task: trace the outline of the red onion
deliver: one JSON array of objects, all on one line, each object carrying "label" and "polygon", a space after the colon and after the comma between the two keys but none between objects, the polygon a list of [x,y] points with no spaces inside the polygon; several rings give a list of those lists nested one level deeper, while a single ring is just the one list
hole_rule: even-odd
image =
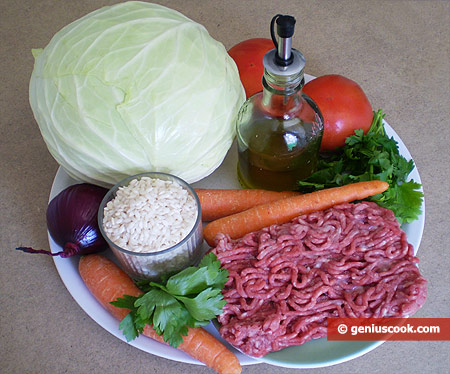
[{"label": "red onion", "polygon": [[57,244],[63,247],[63,251],[56,253],[46,250],[38,250],[27,247],[20,247],[15,249],[30,253],[42,253],[54,256],[59,256],[64,258],[76,255],[100,252],[106,248],[107,244],[100,232],[97,219],[98,211],[101,202],[108,190],[104,188],[90,184],[84,183],[70,186],[65,189],[52,199],[47,208],[47,227],[51,237]]}]

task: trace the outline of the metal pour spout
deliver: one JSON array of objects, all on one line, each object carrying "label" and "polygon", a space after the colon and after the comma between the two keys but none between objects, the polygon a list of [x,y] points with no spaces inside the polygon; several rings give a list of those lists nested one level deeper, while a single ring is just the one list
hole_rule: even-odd
[{"label": "metal pour spout", "polygon": [[[287,15],[278,15],[273,18],[271,30],[272,38],[277,50],[276,58],[276,63],[282,66],[286,66],[291,64],[293,59],[292,54],[292,38],[294,33],[295,25],[296,21],[294,17]],[[276,22],[276,34],[275,36],[274,29],[273,22]]]}]

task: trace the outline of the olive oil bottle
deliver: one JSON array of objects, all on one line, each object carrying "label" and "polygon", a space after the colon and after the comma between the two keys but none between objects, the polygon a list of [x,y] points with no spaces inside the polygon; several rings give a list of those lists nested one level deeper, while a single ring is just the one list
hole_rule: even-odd
[{"label": "olive oil bottle", "polygon": [[[271,21],[271,32],[275,47],[264,56],[263,63],[265,68],[263,78],[263,91],[252,96],[244,103],[239,112],[237,120],[238,168],[238,179],[244,188],[259,188],[279,191],[296,189],[298,181],[310,176],[316,169],[323,131],[323,118],[315,103],[303,93],[305,59],[299,51],[290,48],[296,20],[290,16],[277,15]],[[277,36],[275,36],[274,28],[275,22],[277,26]]]}]

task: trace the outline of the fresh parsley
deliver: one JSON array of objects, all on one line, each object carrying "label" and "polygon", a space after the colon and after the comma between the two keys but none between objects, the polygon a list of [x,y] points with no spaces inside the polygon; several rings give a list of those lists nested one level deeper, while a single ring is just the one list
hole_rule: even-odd
[{"label": "fresh parsley", "polygon": [[329,153],[322,155],[319,161],[317,171],[305,180],[299,182],[299,190],[303,192],[310,192],[314,190],[340,186],[361,181],[376,180],[382,180],[389,183],[388,191],[366,199],[375,202],[381,206],[392,210],[400,223],[409,223],[417,219],[421,212],[423,194],[420,190],[422,186],[413,180],[408,180],[408,176],[414,168],[414,161],[405,159],[399,152],[398,145],[393,138],[386,135],[383,123],[384,113],[380,110],[374,114],[372,125],[365,135],[362,130],[355,130],[354,134],[346,139],[346,145],[334,153]]},{"label": "fresh parsley", "polygon": [[162,283],[151,282],[139,282],[139,286],[145,293],[138,297],[126,295],[110,303],[116,307],[129,309],[130,313],[122,320],[119,326],[127,340],[131,341],[141,334],[147,324],[151,324],[157,333],[162,336],[167,343],[176,348],[183,342],[183,336],[187,336],[189,327],[198,327],[206,325],[221,312],[226,303],[221,292],[228,278],[228,271],[220,267],[220,262],[212,252],[205,256],[197,267],[189,267],[172,276]]}]

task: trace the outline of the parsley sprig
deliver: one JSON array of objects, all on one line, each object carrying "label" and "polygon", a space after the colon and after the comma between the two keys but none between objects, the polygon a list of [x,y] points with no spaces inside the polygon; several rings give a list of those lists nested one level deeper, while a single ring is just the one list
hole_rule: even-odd
[{"label": "parsley sprig", "polygon": [[147,324],[151,324],[158,335],[162,335],[165,341],[175,348],[183,342],[183,336],[187,336],[189,327],[198,327],[206,325],[221,312],[226,303],[221,292],[228,278],[228,271],[220,267],[220,262],[212,252],[205,256],[197,267],[189,267],[170,277],[164,284],[153,282],[140,282],[139,286],[145,293],[138,297],[126,295],[110,303],[117,307],[129,309],[130,313],[122,320],[119,326],[128,341],[135,339],[144,329]]},{"label": "parsley sprig", "polygon": [[389,183],[389,188],[383,193],[366,199],[375,202],[384,207],[392,210],[400,223],[409,223],[417,219],[421,212],[423,194],[420,190],[422,185],[412,180],[408,180],[408,176],[414,168],[414,160],[406,160],[399,152],[398,145],[395,139],[386,135],[383,123],[384,113],[380,110],[374,114],[372,125],[365,135],[362,130],[355,130],[354,134],[346,139],[346,145],[335,153],[323,155],[319,161],[317,171],[305,180],[299,182],[299,190],[303,192],[309,192],[314,190],[340,186],[361,181],[376,180],[382,180]]}]

